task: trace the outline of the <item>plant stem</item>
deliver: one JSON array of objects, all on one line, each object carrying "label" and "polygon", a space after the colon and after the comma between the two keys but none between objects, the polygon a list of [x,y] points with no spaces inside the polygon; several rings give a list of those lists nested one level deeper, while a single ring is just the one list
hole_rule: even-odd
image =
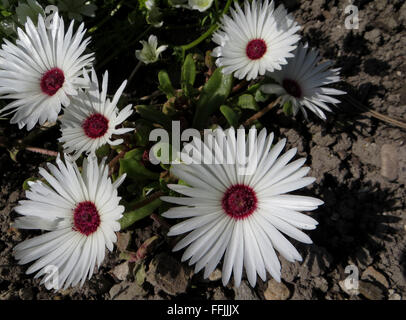
[{"label": "plant stem", "polygon": [[162,191],[158,191],[147,197],[143,200],[139,202],[132,207],[132,210],[135,210],[141,208],[150,203],[156,199],[164,195],[164,192]]},{"label": "plant stem", "polygon": [[281,98],[277,98],[276,100],[272,102],[267,106],[253,115],[253,116],[246,120],[243,124],[246,127],[250,126],[252,123],[260,118],[268,112],[279,103],[280,99]]},{"label": "plant stem", "polygon": [[139,69],[142,65],[142,63],[143,62],[139,61],[136,66],[133,70],[131,74],[128,79],[127,83],[127,87],[129,87],[129,85],[134,76]]},{"label": "plant stem", "polygon": [[[182,51],[183,57],[185,52],[186,51],[198,45],[199,44],[211,35],[218,27],[218,23],[215,23],[203,34],[198,38],[188,44],[180,46],[180,48]],[[223,15],[227,13],[231,4],[232,0],[227,0],[227,2],[223,10],[220,15],[220,17]],[[218,4],[216,0],[216,4],[218,7]]]}]

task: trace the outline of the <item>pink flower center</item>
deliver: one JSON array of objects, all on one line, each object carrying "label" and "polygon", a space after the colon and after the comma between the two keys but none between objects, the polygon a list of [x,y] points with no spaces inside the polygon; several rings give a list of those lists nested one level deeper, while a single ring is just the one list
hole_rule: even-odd
[{"label": "pink flower center", "polygon": [[74,212],[74,225],[73,230],[77,231],[87,236],[95,232],[98,228],[100,224],[100,216],[97,209],[93,203],[89,201],[85,201],[78,204]]},{"label": "pink flower center", "polygon": [[86,135],[91,138],[94,139],[104,136],[108,129],[108,125],[109,121],[104,115],[97,113],[98,114],[93,114],[90,116],[83,122],[82,127]]},{"label": "pink flower center", "polygon": [[63,71],[58,68],[54,68],[52,69],[47,71],[42,77],[40,82],[41,90],[46,94],[50,96],[52,96],[63,86],[65,79]]},{"label": "pink flower center", "polygon": [[249,59],[254,60],[255,60],[259,59],[263,57],[267,50],[267,46],[264,40],[260,39],[253,39],[247,44],[246,49],[246,53]]},{"label": "pink flower center", "polygon": [[237,220],[246,218],[252,214],[256,210],[258,201],[257,200],[256,194],[252,188],[248,186],[242,184],[238,184],[232,186],[227,189],[222,199],[222,207],[226,214]]},{"label": "pink flower center", "polygon": [[282,85],[286,92],[290,95],[294,97],[299,98],[302,96],[302,92],[301,88],[298,83],[294,80],[288,79],[284,79],[282,83]]}]

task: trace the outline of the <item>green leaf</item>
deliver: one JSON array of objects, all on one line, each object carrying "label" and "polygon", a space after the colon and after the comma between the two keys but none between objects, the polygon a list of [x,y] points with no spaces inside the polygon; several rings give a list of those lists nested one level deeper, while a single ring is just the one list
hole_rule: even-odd
[{"label": "green leaf", "polygon": [[203,89],[198,102],[197,103],[193,125],[196,128],[200,129],[205,127],[208,119],[210,115],[218,110],[221,105],[225,102],[231,91],[233,78],[232,74],[225,75],[221,72],[221,68],[219,68],[214,71],[212,75],[203,88]]},{"label": "green leaf", "polygon": [[136,111],[140,114],[142,118],[152,121],[155,123],[161,124],[161,125],[170,131],[172,123],[171,119],[160,111],[155,109],[151,106],[142,105],[138,105],[137,107],[136,105]]},{"label": "green leaf", "polygon": [[135,139],[135,145],[138,146],[147,146],[149,143],[149,135],[151,131],[154,127],[153,126],[149,121],[142,119],[138,119],[135,123],[135,129],[134,133]]},{"label": "green leaf", "polygon": [[237,105],[241,108],[244,109],[258,110],[258,107],[254,97],[250,94],[244,94],[238,97]]},{"label": "green leaf", "polygon": [[153,201],[138,209],[124,213],[123,217],[120,220],[121,230],[127,228],[137,221],[138,221],[150,215],[151,214],[161,205],[162,201],[158,199],[153,200]]},{"label": "green leaf", "polygon": [[293,111],[292,104],[290,101],[288,101],[284,103],[283,107],[283,111],[287,116],[291,116],[293,115]]},{"label": "green leaf", "polygon": [[222,105],[220,108],[221,113],[222,113],[230,125],[230,126],[235,127],[239,126],[238,125],[238,122],[239,116],[234,112],[232,108],[231,108],[226,105]]},{"label": "green leaf", "polygon": [[39,180],[37,179],[39,178],[31,177],[27,179],[23,182],[23,190],[26,191],[30,190],[30,186],[29,186],[28,182],[33,181]]},{"label": "green leaf", "polygon": [[161,70],[158,74],[159,86],[158,88],[163,92],[165,93],[168,99],[169,99],[175,96],[175,91],[172,85],[171,81],[167,72],[163,70]]},{"label": "green leaf", "polygon": [[192,94],[193,90],[193,86],[195,81],[196,73],[196,68],[195,63],[193,59],[193,55],[192,54],[188,54],[186,58],[182,67],[181,74],[181,83],[182,89],[184,93],[186,96],[190,96]]},{"label": "green leaf", "polygon": [[96,150],[96,155],[98,158],[102,158],[108,156],[110,152],[110,148],[109,144],[106,144],[100,147]]},{"label": "green leaf", "polygon": [[142,148],[139,148],[128,151],[123,158],[119,160],[120,164],[119,175],[126,173],[128,178],[138,181],[148,179],[154,180],[159,178],[159,173],[153,172],[149,170],[145,167],[141,161],[144,150]]}]

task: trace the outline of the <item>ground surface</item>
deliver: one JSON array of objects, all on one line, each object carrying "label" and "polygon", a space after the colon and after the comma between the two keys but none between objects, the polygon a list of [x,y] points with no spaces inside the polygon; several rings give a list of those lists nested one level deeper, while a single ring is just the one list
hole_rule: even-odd
[{"label": "ground surface", "polygon": [[[121,234],[119,248],[107,256],[100,271],[80,289],[72,289],[55,294],[46,290],[30,275],[25,275],[26,266],[17,266],[11,255],[12,247],[34,233],[16,231],[10,226],[16,215],[12,210],[18,200],[24,197],[21,185],[26,178],[36,175],[38,165],[44,166],[45,157],[27,152],[19,152],[18,163],[12,161],[4,148],[0,150],[0,299],[179,299],[183,298],[214,299],[402,299],[406,297],[406,214],[405,210],[406,194],[406,132],[364,115],[348,103],[342,103],[326,124],[312,117],[308,124],[301,119],[288,119],[281,111],[273,110],[263,119],[276,134],[287,138],[289,147],[298,147],[299,155],[306,157],[318,182],[304,192],[322,198],[326,204],[312,214],[319,222],[318,228],[309,234],[315,242],[311,246],[296,244],[303,257],[303,263],[290,264],[282,259],[282,283],[260,281],[254,290],[244,281],[239,289],[221,286],[220,272],[213,273],[209,280],[203,280],[201,274],[194,274],[185,263],[180,263],[180,254],[169,253],[173,243],[165,237],[166,225],[148,218],[136,224],[132,230]],[[359,8],[360,25],[358,30],[347,30],[344,26],[345,17],[344,8],[349,1],[284,1],[303,27],[303,33],[310,45],[319,47],[324,57],[336,60],[336,65],[342,68],[343,87],[372,109],[395,118],[406,120],[406,60],[404,55],[406,46],[406,2],[386,0],[372,1],[365,0],[353,1]],[[147,254],[143,264],[129,263],[120,258],[120,250],[136,251],[144,241],[154,236],[158,237],[151,246],[153,254]],[[357,266],[360,280],[358,292],[351,292],[345,285],[347,265]],[[3,123],[2,134],[13,139],[25,136],[16,127]],[[57,148],[49,144],[42,147]]]}]

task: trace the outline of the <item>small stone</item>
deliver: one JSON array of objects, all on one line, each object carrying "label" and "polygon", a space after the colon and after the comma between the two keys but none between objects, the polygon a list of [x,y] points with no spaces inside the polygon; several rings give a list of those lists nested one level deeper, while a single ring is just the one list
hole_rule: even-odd
[{"label": "small stone", "polygon": [[359,293],[369,300],[382,300],[385,298],[385,294],[382,288],[375,284],[371,282],[367,281],[360,280],[359,283]]},{"label": "small stone", "polygon": [[381,273],[375,269],[371,266],[370,265],[362,274],[361,279],[367,279],[369,278],[380,283],[381,284],[386,288],[390,287],[389,286],[389,284],[384,274]]},{"label": "small stone", "polygon": [[326,279],[321,277],[316,277],[314,280],[314,284],[315,288],[316,288],[325,293],[328,291],[328,283]]},{"label": "small stone", "polygon": [[214,300],[227,300],[227,298],[224,293],[223,289],[220,287],[216,287],[216,289],[215,287],[213,291],[212,298]]},{"label": "small stone", "polygon": [[259,300],[258,296],[257,295],[253,290],[246,282],[247,281],[242,281],[239,287],[237,288],[233,287],[234,293],[235,291],[235,295],[234,299],[237,300]]},{"label": "small stone", "polygon": [[217,267],[209,276],[208,279],[211,281],[217,281],[221,279],[222,278],[222,274],[221,269],[220,271]]},{"label": "small stone", "polygon": [[20,289],[18,294],[19,294],[20,299],[25,300],[31,300],[35,297],[34,296],[32,288],[22,288],[24,289]]},{"label": "small stone", "polygon": [[129,273],[129,262],[125,262],[121,264],[114,267],[110,272],[115,278],[121,281],[124,280],[126,280]]},{"label": "small stone", "polygon": [[325,147],[327,147],[333,144],[337,141],[337,137],[334,135],[324,134],[320,132],[316,132],[313,136],[312,139],[316,144]]},{"label": "small stone", "polygon": [[361,138],[359,138],[353,143],[352,148],[352,153],[357,156],[362,163],[372,165],[378,167],[380,166],[380,160],[379,155],[378,157],[380,151],[379,147],[376,143],[372,142],[372,143],[365,140]]},{"label": "small stone", "polygon": [[392,289],[390,289],[389,292],[389,298],[387,299],[392,300],[402,300],[402,299],[401,295],[397,293]]},{"label": "small stone", "polygon": [[269,280],[267,284],[267,288],[264,292],[264,296],[266,300],[286,300],[289,298],[290,294],[289,288],[282,282],[278,283],[276,280],[272,279],[270,280]]},{"label": "small stone", "polygon": [[366,40],[371,41],[369,42],[374,43],[378,44],[381,38],[381,31],[378,29],[376,28],[370,31],[366,32],[364,36]]},{"label": "small stone", "polygon": [[143,288],[136,283],[125,281],[113,286],[109,291],[110,299],[115,300],[138,300],[144,297],[147,293]]},{"label": "small stone", "polygon": [[393,145],[388,144],[384,144],[381,149],[381,175],[387,178],[389,181],[393,181],[397,179],[398,175],[398,155],[397,148]]},{"label": "small stone", "polygon": [[192,270],[184,264],[180,262],[176,259],[166,253],[161,253],[154,258],[151,262],[148,269],[146,277],[147,281],[156,287],[171,295],[176,295],[176,294],[185,292],[189,284],[192,274]]}]

